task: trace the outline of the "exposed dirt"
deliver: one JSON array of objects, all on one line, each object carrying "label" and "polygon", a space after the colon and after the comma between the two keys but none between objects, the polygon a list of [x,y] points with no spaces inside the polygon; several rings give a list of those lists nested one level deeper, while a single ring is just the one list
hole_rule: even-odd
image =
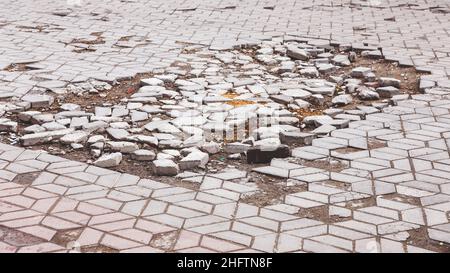
[{"label": "exposed dirt", "polygon": [[428,234],[427,229],[426,227],[420,227],[420,228],[412,230],[406,231],[408,232],[410,236],[407,241],[408,244],[418,247],[441,253],[450,253],[450,244],[445,243],[436,241],[429,238]]}]

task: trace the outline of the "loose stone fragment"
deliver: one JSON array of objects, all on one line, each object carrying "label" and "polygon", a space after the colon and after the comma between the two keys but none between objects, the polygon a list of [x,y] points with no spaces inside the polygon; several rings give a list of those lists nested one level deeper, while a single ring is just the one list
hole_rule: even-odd
[{"label": "loose stone fragment", "polygon": [[83,131],[78,131],[71,133],[63,136],[63,137],[60,138],[61,143],[68,144],[84,142],[86,141],[88,137],[88,133],[87,133]]},{"label": "loose stone fragment", "polygon": [[379,83],[381,87],[392,86],[398,88],[400,88],[401,81],[397,79],[393,78],[384,77],[380,77],[379,79]]},{"label": "loose stone fragment", "polygon": [[337,96],[332,99],[332,103],[336,105],[345,105],[350,104],[353,100],[351,95],[340,95],[338,96]]},{"label": "loose stone fragment", "polygon": [[139,147],[137,144],[130,142],[123,141],[117,142],[110,141],[106,143],[109,148],[113,151],[115,151],[123,153],[130,153],[135,151],[139,149]]},{"label": "loose stone fragment", "polygon": [[151,161],[155,159],[156,158],[156,154],[153,151],[142,149],[138,150],[137,150],[131,153],[131,158],[135,160],[142,161]]},{"label": "loose stone fragment", "polygon": [[0,132],[4,131],[9,132],[17,132],[18,124],[17,122],[12,121],[9,119],[4,118],[0,118]]},{"label": "loose stone fragment", "polygon": [[22,97],[22,101],[28,102],[31,103],[31,107],[34,108],[41,108],[48,107],[52,105],[54,101],[54,99],[52,96],[46,95],[26,95]]},{"label": "loose stone fragment", "polygon": [[99,167],[108,168],[118,166],[122,160],[122,154],[118,152],[117,153],[107,154],[106,154],[102,156],[94,162],[94,166],[95,165]]},{"label": "loose stone fragment", "polygon": [[224,151],[231,154],[240,153],[246,152],[251,146],[251,145],[235,142],[236,143],[231,143],[225,144]]}]

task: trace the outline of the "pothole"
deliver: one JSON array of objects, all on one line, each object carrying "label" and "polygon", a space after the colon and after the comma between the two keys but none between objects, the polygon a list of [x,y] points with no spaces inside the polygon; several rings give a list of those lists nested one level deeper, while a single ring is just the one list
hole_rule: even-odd
[{"label": "pothole", "polygon": [[12,182],[15,183],[23,185],[31,185],[34,181],[40,174],[40,172],[32,172],[34,173],[30,173],[20,174],[16,175]]}]

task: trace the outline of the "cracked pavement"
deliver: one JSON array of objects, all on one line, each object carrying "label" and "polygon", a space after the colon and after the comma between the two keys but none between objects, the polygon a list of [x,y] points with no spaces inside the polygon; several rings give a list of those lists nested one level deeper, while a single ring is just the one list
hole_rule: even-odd
[{"label": "cracked pavement", "polygon": [[[299,37],[311,44],[351,45],[357,47],[365,43],[382,48],[384,58],[431,74],[421,75],[421,81],[433,84],[423,89],[424,93],[407,96],[393,102],[393,106],[365,113],[365,120],[351,120],[346,128],[332,130],[328,135],[312,140],[312,144],[292,150],[295,158],[313,162],[323,159],[348,162],[343,169],[330,170],[285,159],[276,159],[250,172],[227,168],[214,173],[184,172],[176,184],[114,171],[32,150],[0,143],[0,252],[326,252],[450,252],[450,79],[449,1],[314,1],[190,1],[40,1],[8,0],[0,3],[0,99],[6,101],[18,101],[26,95],[44,94],[48,89],[57,94],[68,85],[92,79],[112,81],[167,67],[178,60],[186,44],[200,44],[212,50],[222,50],[243,44],[257,44],[275,37]],[[299,187],[298,191],[281,193],[275,196],[276,202],[268,204],[253,199],[262,193],[257,180],[264,175],[286,187]],[[183,182],[197,185],[192,187],[183,186]],[[373,141],[383,144],[373,147]]]}]

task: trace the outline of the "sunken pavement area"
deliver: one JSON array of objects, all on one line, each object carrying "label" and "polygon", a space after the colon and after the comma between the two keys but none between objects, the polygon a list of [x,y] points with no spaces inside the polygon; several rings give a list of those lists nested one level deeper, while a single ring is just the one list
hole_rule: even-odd
[{"label": "sunken pavement area", "polygon": [[310,1],[290,0],[200,1],[88,0],[48,1],[3,0],[0,4],[0,252],[381,252],[450,252],[450,4],[444,0],[414,1],[400,0]]}]

